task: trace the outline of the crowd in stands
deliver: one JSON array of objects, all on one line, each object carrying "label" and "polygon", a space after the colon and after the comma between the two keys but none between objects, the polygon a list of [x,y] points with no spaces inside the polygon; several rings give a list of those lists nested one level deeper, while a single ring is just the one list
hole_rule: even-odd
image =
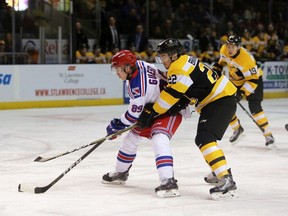
[{"label": "crowd in stands", "polygon": [[[155,52],[148,41],[152,39],[164,39],[170,37],[174,37],[178,39],[187,39],[187,35],[192,35],[196,45],[190,50],[183,50],[183,52],[196,56],[205,62],[215,62],[219,57],[219,49],[229,35],[236,34],[242,37],[243,46],[255,55],[257,61],[288,61],[288,0],[280,0],[268,1],[256,0],[252,1],[242,0],[149,0],[147,12],[147,0],[99,0],[101,11],[101,24],[95,22],[96,12],[96,7],[85,8],[88,1],[74,0],[75,4],[74,11],[77,22],[75,23],[76,33],[76,63],[109,63],[114,53],[121,49],[128,49],[136,53],[137,58],[150,62],[155,62]],[[0,40],[3,40],[6,53],[11,44],[6,38],[6,34],[11,35],[11,9],[4,0],[0,0]],[[19,32],[20,25],[24,33],[30,35],[30,38],[37,38],[38,30],[31,9],[27,8],[20,16],[16,16],[17,27],[15,33]],[[99,37],[92,38],[96,43],[89,47],[88,38],[82,28],[82,20],[91,20],[90,32],[100,24],[101,32]],[[16,44],[16,53],[23,50]]]},{"label": "crowd in stands", "polygon": [[[257,61],[287,61],[288,57],[288,3],[284,1],[278,0],[271,10],[270,16],[268,13],[268,4],[264,4],[261,0],[250,1],[230,0],[213,0],[213,11],[211,11],[211,0],[195,0],[191,1],[177,0],[153,0],[149,1],[149,28],[145,32],[146,22],[146,14],[145,7],[146,1],[126,0],[128,1],[117,1],[101,0],[101,12],[102,20],[108,20],[108,24],[102,23],[104,29],[99,40],[99,44],[96,44],[98,56],[101,55],[101,60],[96,61],[92,60],[93,63],[109,63],[110,55],[121,49],[128,49],[134,52],[138,58],[150,62],[155,62],[155,52],[149,44],[149,41],[146,33],[149,31],[149,39],[164,39],[170,37],[174,37],[180,39],[187,39],[187,34],[192,35],[197,44],[193,50],[183,50],[183,52],[196,56],[205,62],[214,62],[218,60],[220,47],[226,40],[229,35],[236,34],[242,37],[243,46],[248,50],[253,53]],[[86,54],[91,57],[86,59],[93,59],[94,48],[89,53],[86,49]],[[124,39],[125,44],[121,44],[119,39]],[[111,18],[113,21],[111,25]]]}]

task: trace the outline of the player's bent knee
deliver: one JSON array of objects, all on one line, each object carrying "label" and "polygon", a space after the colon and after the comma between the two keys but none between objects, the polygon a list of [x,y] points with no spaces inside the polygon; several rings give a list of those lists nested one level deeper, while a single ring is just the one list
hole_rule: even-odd
[{"label": "player's bent knee", "polygon": [[254,101],[249,101],[248,105],[249,107],[250,112],[251,114],[255,114],[261,112],[263,110],[261,105],[261,101],[256,100]]},{"label": "player's bent knee", "polygon": [[196,135],[195,142],[198,147],[202,146],[204,144],[212,142],[217,140],[217,138],[211,133],[207,131],[202,131],[204,132],[200,132]]},{"label": "player's bent knee", "polygon": [[123,139],[122,143],[120,147],[120,149],[125,150],[127,150],[129,153],[131,149],[132,153],[133,152],[137,150],[138,145],[139,141],[139,137],[135,134],[130,132],[126,134]]}]

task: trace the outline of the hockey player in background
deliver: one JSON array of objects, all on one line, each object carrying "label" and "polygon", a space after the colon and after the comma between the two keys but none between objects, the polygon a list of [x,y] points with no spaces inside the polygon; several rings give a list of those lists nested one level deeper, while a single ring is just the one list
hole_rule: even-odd
[{"label": "hockey player in background", "polygon": [[[249,109],[254,119],[257,123],[262,129],[266,141],[265,144],[269,149],[275,148],[274,142],[275,142],[274,138],[270,129],[267,118],[265,115],[261,105],[263,98],[263,89],[262,70],[256,66],[256,62],[252,54],[245,49],[241,45],[241,37],[234,35],[230,35],[225,44],[221,46],[220,53],[220,58],[218,62],[214,64],[213,69],[218,71],[220,75],[224,66],[228,67],[230,81],[232,81],[237,88],[236,100],[240,101],[245,95],[248,102]],[[243,134],[244,130],[241,125],[239,120],[235,114],[231,120],[230,125],[234,131],[232,136],[230,138],[230,142],[234,143],[239,140],[239,137]]]},{"label": "hockey player in background", "polygon": [[178,104],[179,110],[189,104],[195,104],[196,111],[200,113],[195,141],[203,155],[205,160],[211,169],[218,177],[219,181],[214,187],[210,189],[210,193],[213,199],[236,197],[236,184],[233,179],[232,174],[228,170],[227,164],[224,153],[218,145],[216,140],[221,140],[228,126],[230,121],[236,110],[236,104],[234,96],[236,92],[236,87],[230,82],[228,78],[223,75],[219,78],[217,73],[209,68],[196,58],[188,55],[182,55],[182,44],[176,39],[170,38],[161,42],[157,47],[158,58],[167,70],[168,84],[155,102],[153,106],[145,106],[144,110],[141,114],[138,120],[138,125],[143,128],[148,127],[154,123],[154,117],[160,114],[164,114],[173,107]]},{"label": "hockey player in background", "polygon": [[[173,164],[173,158],[170,147],[170,140],[180,124],[182,120],[182,115],[178,113],[175,115],[165,115],[156,118],[154,122],[150,127],[143,129],[136,127],[129,131],[124,137],[117,156],[115,171],[107,173],[103,176],[102,183],[107,184],[123,184],[128,179],[129,171],[136,156],[137,151],[137,147],[142,136],[151,140],[154,153],[156,166],[161,183],[155,190],[156,194],[161,198],[170,197],[175,197],[180,196],[178,189],[177,181],[174,177]],[[154,102],[159,95],[162,87],[167,84],[165,75],[153,65],[143,61],[137,60],[134,54],[128,50],[121,50],[113,56],[111,66],[121,80],[127,80],[128,93],[130,97],[130,101],[127,111],[122,114],[120,118],[114,118],[106,128],[108,136],[109,135],[123,129],[137,122],[138,118],[144,107]]]}]

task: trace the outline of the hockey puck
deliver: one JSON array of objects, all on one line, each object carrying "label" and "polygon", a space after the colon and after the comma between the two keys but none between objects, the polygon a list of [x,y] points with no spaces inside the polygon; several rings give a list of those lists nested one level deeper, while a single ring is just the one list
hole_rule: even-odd
[{"label": "hockey puck", "polygon": [[288,132],[288,124],[286,124],[285,127]]}]

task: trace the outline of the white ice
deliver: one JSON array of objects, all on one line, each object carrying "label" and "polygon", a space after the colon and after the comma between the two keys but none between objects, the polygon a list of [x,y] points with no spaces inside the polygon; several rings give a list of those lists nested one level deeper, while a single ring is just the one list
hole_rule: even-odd
[{"label": "white ice", "polygon": [[[265,147],[265,140],[259,129],[239,106],[237,112],[247,135],[235,145],[231,145],[228,140],[233,131],[229,127],[223,139],[219,144],[225,152],[228,163],[231,167],[238,187],[239,198],[233,200],[219,201],[212,200],[209,195],[209,190],[212,186],[205,183],[202,178],[209,173],[209,169],[194,142],[198,114],[193,113],[192,118],[184,121],[172,139],[172,146],[174,157],[175,176],[178,180],[181,196],[176,198],[162,199],[155,196],[154,189],[159,183],[150,142],[145,139],[139,147],[138,155],[130,172],[129,181],[123,186],[102,185],[101,181],[102,175],[113,170],[121,138],[111,141],[106,141],[46,192],[42,194],[21,193],[17,191],[18,184],[30,184],[34,186],[46,186],[57,177],[91,147],[89,147],[45,163],[32,162],[38,156],[50,156],[68,151],[96,140],[105,136],[105,129],[110,120],[114,117],[119,117],[125,109],[127,105],[86,107],[9,110],[0,111],[1,126],[0,133],[0,216],[115,216],[125,216],[129,215],[138,216],[170,216],[192,215],[197,216],[283,216],[288,214],[288,133],[283,126],[288,123],[288,99],[266,99],[263,103],[263,107],[268,119],[275,138],[278,150],[270,150]],[[244,100],[242,104],[247,108],[247,104]]]}]

